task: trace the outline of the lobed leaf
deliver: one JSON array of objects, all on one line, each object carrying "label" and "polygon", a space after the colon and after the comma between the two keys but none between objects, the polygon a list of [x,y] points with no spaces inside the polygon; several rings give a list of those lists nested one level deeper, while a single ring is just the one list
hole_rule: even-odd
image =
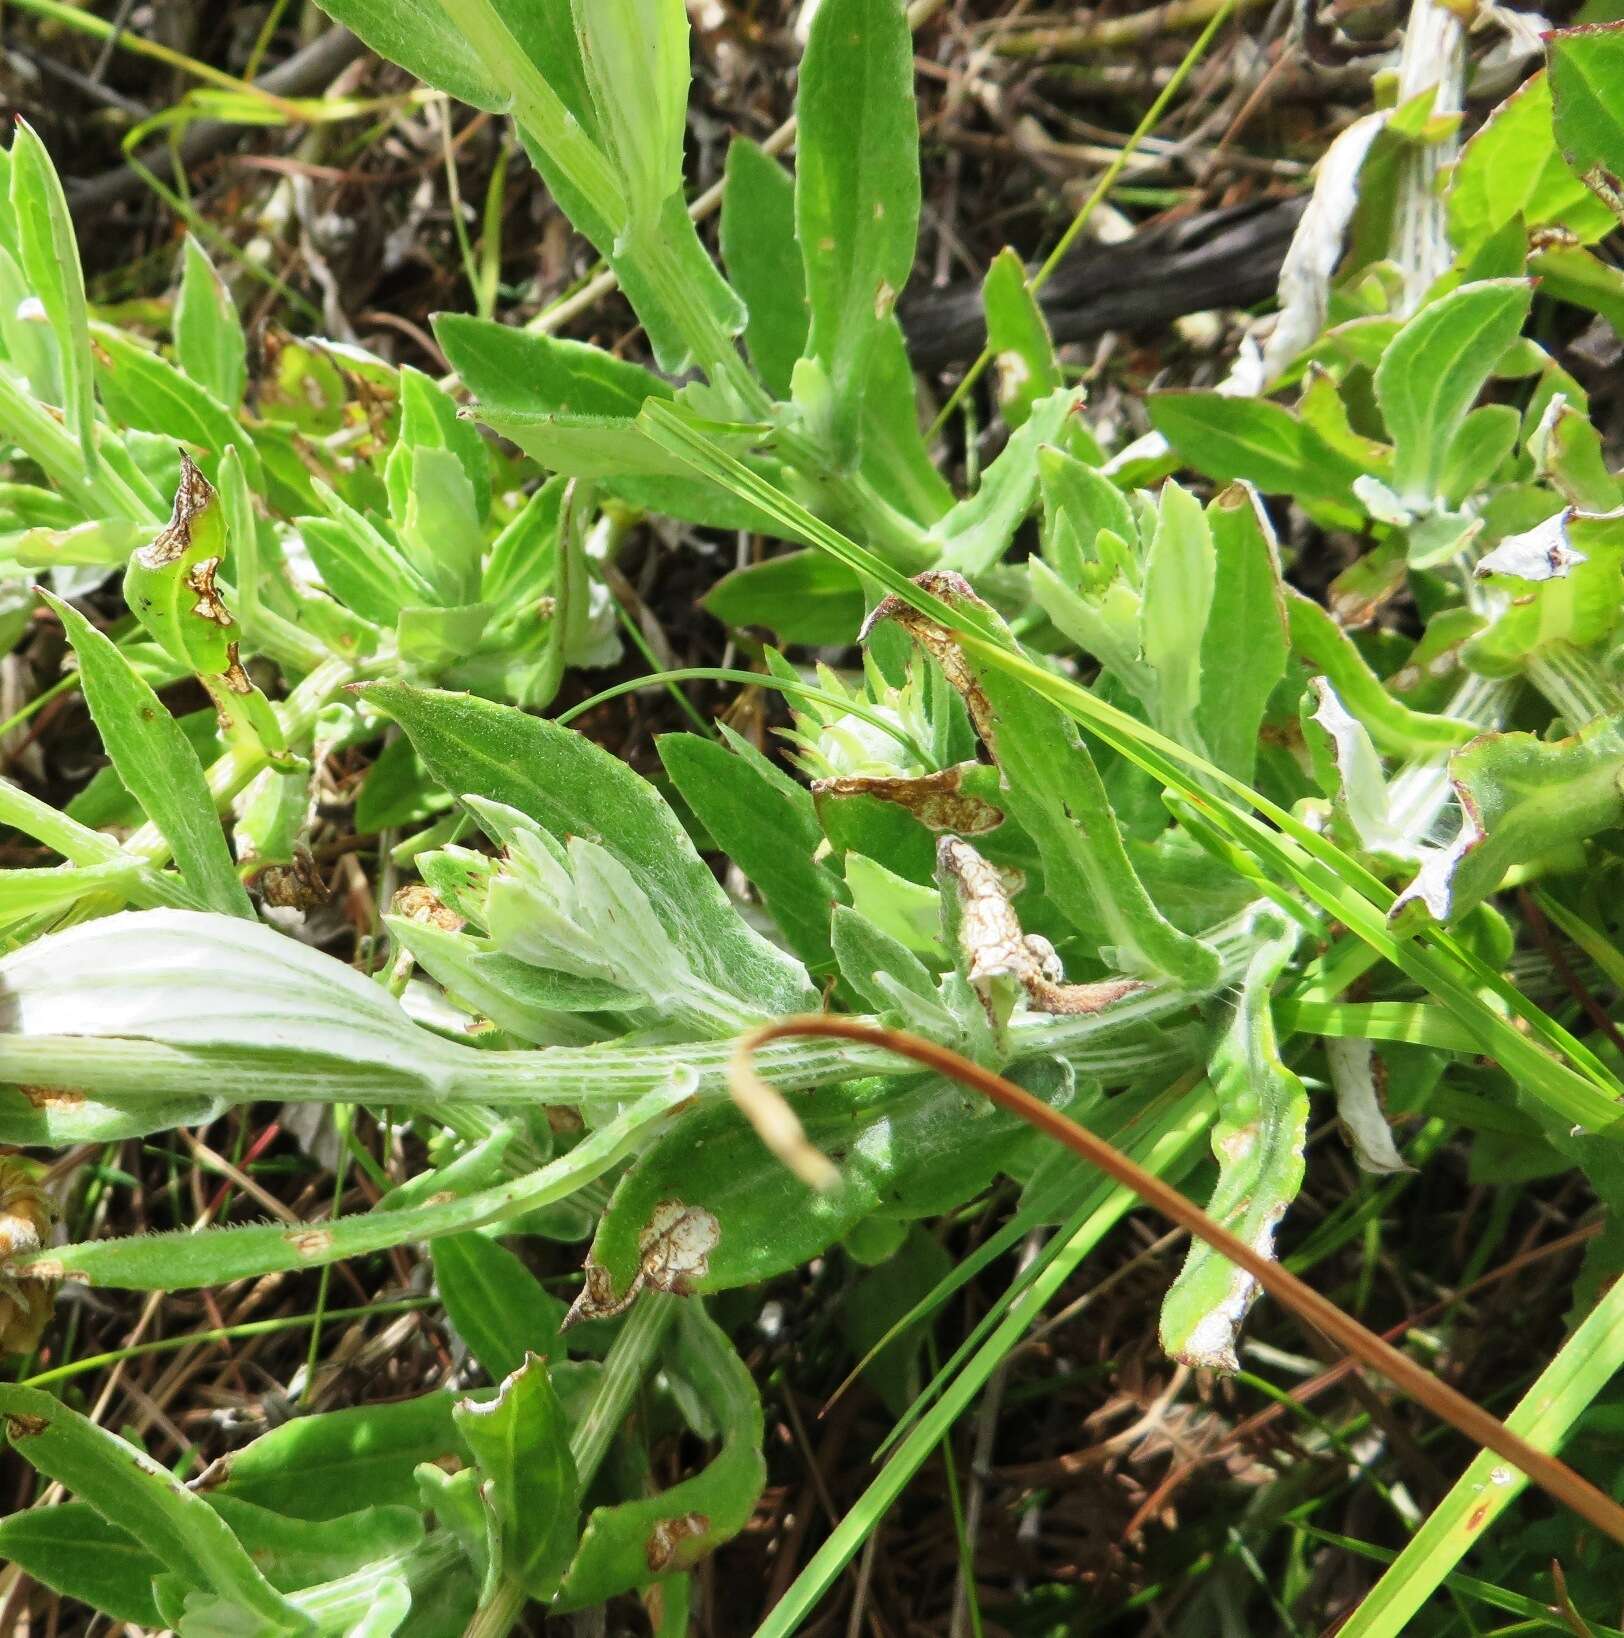
[{"label": "lobed leaf", "polygon": [[366,685],[364,695],[402,725],[431,773],[447,788],[516,807],[558,838],[574,835],[596,840],[610,849],[646,893],[667,932],[714,988],[745,1001],[766,1016],[800,1010],[814,1003],[801,965],[769,944],[743,921],[658,793],[620,761],[578,733],[490,702],[386,682]]}]

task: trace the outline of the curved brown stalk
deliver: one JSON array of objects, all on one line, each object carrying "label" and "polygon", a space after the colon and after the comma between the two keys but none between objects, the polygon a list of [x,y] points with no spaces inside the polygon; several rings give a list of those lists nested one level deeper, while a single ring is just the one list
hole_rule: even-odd
[{"label": "curved brown stalk", "polygon": [[832,1037],[874,1046],[913,1061],[978,1092],[1057,1141],[1253,1276],[1264,1290],[1342,1348],[1481,1447],[1493,1451],[1614,1541],[1624,1544],[1624,1509],[1559,1459],[1533,1447],[1496,1418],[1358,1322],[1282,1266],[1262,1256],[1178,1192],[1105,1141],[1004,1078],[946,1048],[907,1033],[831,1015],[807,1015],[769,1024],[739,1039],[729,1074],[733,1093],[754,1122],[765,1105],[784,1108],[783,1100],[754,1070],[752,1056],[762,1045],[785,1038]]}]

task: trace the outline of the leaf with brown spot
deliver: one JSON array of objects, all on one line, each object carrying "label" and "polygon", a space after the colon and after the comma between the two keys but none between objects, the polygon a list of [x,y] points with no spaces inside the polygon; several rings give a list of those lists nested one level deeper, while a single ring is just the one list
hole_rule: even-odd
[{"label": "leaf with brown spot", "polygon": [[1043,937],[1024,933],[1002,876],[975,849],[958,837],[944,836],[938,846],[938,870],[965,978],[978,993],[994,1032],[1001,1032],[1007,1024],[1019,990],[1035,1011],[1079,1016],[1096,1013],[1145,986],[1131,977],[1086,984],[1068,984],[1054,947]]},{"label": "leaf with brown spot", "polygon": [[701,1471],[654,1496],[593,1510],[554,1607],[559,1612],[590,1607],[689,1567],[747,1525],[764,1487],[766,1472],[762,1452],[763,1422],[759,1396],[749,1371],[724,1332],[695,1304],[681,1304],[664,1344],[665,1372],[682,1383],[690,1400],[701,1405],[711,1427],[700,1434],[720,1433],[721,1448]]},{"label": "leaf with brown spot", "polygon": [[913,777],[874,777],[851,775],[815,780],[811,786],[814,798],[864,796],[902,807],[929,830],[964,835],[982,835],[1003,824],[1004,814],[998,806],[965,788],[967,779],[980,765],[972,762]]},{"label": "leaf with brown spot", "polygon": [[563,1330],[589,1319],[612,1318],[624,1312],[645,1287],[685,1296],[691,1288],[691,1282],[705,1277],[710,1253],[720,1240],[720,1226],[715,1216],[704,1208],[688,1206],[677,1200],[664,1200],[655,1207],[639,1236],[639,1268],[624,1293],[616,1294],[612,1274],[589,1257],[585,1270],[585,1285],[564,1318]]},{"label": "leaf with brown spot", "polygon": [[[1097,767],[1073,720],[1021,678],[979,658],[954,634],[891,594],[876,606],[864,628],[865,636],[885,620],[897,623],[930,654],[963,697],[975,728],[1001,772],[1005,810],[1035,842],[1043,860],[1046,889],[1056,910],[1098,946],[1103,960],[1139,977],[1169,977],[1198,991],[1216,985],[1220,971],[1217,954],[1210,946],[1171,924],[1152,901],[1130,860]],[[956,573],[927,570],[914,584],[981,623],[988,641],[1010,649],[1015,643],[1001,619]]]}]

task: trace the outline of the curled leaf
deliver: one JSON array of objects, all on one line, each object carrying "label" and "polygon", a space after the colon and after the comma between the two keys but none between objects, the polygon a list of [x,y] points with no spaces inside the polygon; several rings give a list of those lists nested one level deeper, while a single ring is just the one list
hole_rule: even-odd
[{"label": "curled leaf", "polygon": [[1547,743],[1528,733],[1485,734],[1450,757],[1449,775],[1461,812],[1461,825],[1452,843],[1429,856],[1390,911],[1390,920],[1402,931],[1426,916],[1441,924],[1457,919],[1495,890],[1508,868],[1573,845],[1624,820],[1624,714],[1614,713],[1594,720],[1569,739]]},{"label": "curled leaf", "polygon": [[215,583],[228,547],[225,514],[218,495],[184,451],[180,453],[181,471],[170,521],[154,540],[131,556],[124,583],[126,601],[154,640],[177,664],[195,672],[216,708],[223,737],[246,755],[262,754],[281,767],[301,766],[286,750],[284,732],[266,697],[250,679],[240,659],[241,630]]},{"label": "curled leaf", "polygon": [[888,777],[852,775],[814,780],[811,787],[814,798],[864,796],[901,807],[929,830],[974,836],[994,830],[1003,822],[1003,812],[991,802],[967,788],[980,764],[966,763],[915,777]]},{"label": "curled leaf", "polygon": [[664,1200],[655,1207],[639,1237],[640,1265],[626,1291],[617,1294],[611,1271],[589,1258],[584,1270],[585,1284],[560,1325],[565,1330],[585,1320],[612,1318],[626,1311],[645,1287],[676,1294],[687,1294],[693,1280],[704,1278],[710,1253],[720,1240],[720,1226],[712,1212],[674,1200]]},{"label": "curled leaf", "polygon": [[1000,994],[1013,980],[1035,1010],[1046,1013],[1080,1015],[1096,1013],[1144,986],[1134,978],[1117,978],[1098,983],[1068,984],[1058,956],[1047,938],[1023,932],[1002,876],[971,845],[956,836],[943,836],[938,845],[938,873],[953,890],[943,901],[955,905],[956,934],[967,980],[977,992],[996,1031],[1008,1020],[1010,998]]},{"label": "curled leaf", "polygon": [[[1058,912],[1100,946],[1103,960],[1140,976],[1168,976],[1195,990],[1217,983],[1220,961],[1210,946],[1171,924],[1153,902],[1131,861],[1094,759],[1071,718],[1019,678],[967,651],[956,635],[892,594],[879,602],[863,629],[865,639],[883,621],[897,622],[937,663],[950,684],[962,695],[973,724],[1000,771],[1002,805],[1039,848],[1049,892]],[[1013,647],[1007,628],[958,573],[929,570],[915,580],[920,588],[968,613],[984,626],[989,641]]]},{"label": "curled leaf", "polygon": [[[1210,1072],[1220,1112],[1211,1137],[1220,1179],[1208,1207],[1209,1215],[1263,1257],[1272,1257],[1276,1228],[1301,1186],[1309,1102],[1303,1083],[1281,1060],[1270,1003],[1270,990],[1297,942],[1295,928],[1277,932],[1254,956],[1244,981],[1240,1002],[1214,1056]],[[1161,1319],[1161,1342],[1171,1356],[1190,1365],[1228,1371],[1237,1370],[1236,1343],[1241,1323],[1260,1289],[1257,1279],[1202,1241],[1193,1243],[1185,1264],[1164,1302]]]},{"label": "curled leaf", "polygon": [[1574,568],[1588,561],[1588,554],[1575,548],[1571,541],[1569,526],[1576,509],[1569,506],[1526,531],[1507,537],[1478,561],[1474,572],[1480,578],[1497,574],[1534,583],[1566,578]]},{"label": "curled leaf", "polygon": [[1383,1109],[1377,1078],[1379,1064],[1369,1040],[1351,1038],[1326,1038],[1324,1047],[1337,1102],[1338,1116],[1359,1169],[1377,1176],[1415,1171],[1398,1152]]}]

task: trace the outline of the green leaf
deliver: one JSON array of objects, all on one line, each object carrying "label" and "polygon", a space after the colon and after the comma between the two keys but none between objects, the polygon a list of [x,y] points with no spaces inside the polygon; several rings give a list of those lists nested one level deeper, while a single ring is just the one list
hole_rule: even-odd
[{"label": "green leaf", "polygon": [[855,1358],[864,1361],[863,1376],[893,1414],[899,1416],[917,1399],[920,1387],[919,1357],[929,1336],[929,1324],[923,1316],[890,1336],[896,1316],[909,1314],[953,1270],[952,1260],[932,1236],[917,1228],[910,1229],[900,1249],[856,1282],[840,1305],[841,1324]]},{"label": "green leaf", "polygon": [[1396,755],[1430,754],[1464,744],[1479,731],[1475,724],[1415,711],[1394,697],[1358,651],[1350,637],[1319,604],[1288,587],[1285,598],[1293,651],[1329,678],[1344,706],[1361,721],[1380,750]]},{"label": "green leaf", "polygon": [[151,1580],[164,1569],[163,1561],[84,1502],[69,1502],[53,1506],[24,1509],[0,1521],[0,1555],[44,1586],[143,1630],[158,1630],[163,1624],[152,1596]]},{"label": "green leaf", "polygon": [[355,1509],[412,1503],[417,1495],[413,1473],[417,1465],[465,1455],[452,1418],[453,1396],[445,1392],[430,1392],[407,1399],[298,1417],[276,1428],[229,1455],[210,1476],[228,1495],[290,1518],[327,1522]]},{"label": "green leaf", "polygon": [[788,172],[752,140],[737,136],[729,146],[725,167],[720,218],[720,243],[729,278],[744,300],[748,313],[744,335],[752,364],[775,398],[789,398],[793,366],[805,350],[810,321],[801,251],[795,236],[795,183]]},{"label": "green leaf", "polygon": [[300,518],[298,528],[325,587],[360,616],[386,628],[394,625],[403,606],[433,603],[434,589],[392,541],[388,540],[361,514],[323,486],[321,497],[329,507],[329,518]]},{"label": "green leaf", "polygon": [[1288,494],[1309,500],[1326,500],[1348,507],[1352,481],[1362,469],[1330,446],[1313,428],[1289,410],[1269,400],[1193,390],[1153,393],[1145,403],[1152,423],[1191,467],[1218,481],[1244,480],[1267,493]]},{"label": "green leaf", "polygon": [[741,756],[694,734],[665,734],[656,741],[660,759],[675,786],[717,844],[757,888],[789,945],[814,972],[826,972],[834,966],[829,927],[832,910],[847,897],[842,880],[814,857],[823,841],[809,794],[799,790],[795,801]]},{"label": "green leaf", "polygon": [[477,646],[492,613],[489,604],[476,603],[454,607],[402,608],[397,624],[397,647],[400,655],[420,676],[444,673],[469,656]]},{"label": "green leaf", "polygon": [[556,1605],[561,1610],[585,1608],[688,1569],[717,1545],[738,1533],[749,1522],[766,1480],[761,1402],[750,1372],[726,1336],[697,1303],[682,1304],[666,1342],[666,1370],[680,1380],[720,1434],[722,1448],[700,1473],[648,1498],[592,1510]]},{"label": "green leaf", "polygon": [[[357,1100],[428,1102],[446,1092],[467,1050],[441,1040],[413,1025],[388,992],[348,966],[250,919],[185,910],[125,912],[62,929],[17,947],[0,959],[19,1048],[29,1036],[144,1043],[149,1063],[128,1079],[114,1075],[110,1092],[151,1096],[160,1077],[151,1059],[201,1068],[226,1049],[235,1062],[228,1090],[240,1098],[291,1094],[291,1083],[302,1074],[330,1078],[341,1064]],[[188,1088],[177,1084],[167,1090],[214,1091],[205,1076]]]},{"label": "green leaf", "polygon": [[[63,810],[69,818],[97,830],[123,829],[134,830],[142,824],[145,817],[138,803],[124,787],[115,767],[108,765],[97,772],[85,787],[76,794]],[[200,762],[206,767],[221,750],[214,711],[205,708],[177,719],[178,724]]]},{"label": "green leaf", "polygon": [[987,347],[993,354],[998,376],[998,403],[1006,424],[1013,430],[1024,424],[1038,400],[1060,389],[1063,382],[1048,325],[1027,280],[1026,269],[1014,250],[1006,246],[993,260],[981,287],[987,325]]},{"label": "green leaf", "polygon": [[[1099,534],[1107,529],[1124,543],[1138,542],[1139,530],[1127,498],[1118,486],[1097,469],[1056,447],[1044,446],[1037,453],[1044,512],[1043,548],[1045,561],[1069,587],[1078,587],[1089,569],[1103,561],[1098,550]],[[1137,563],[1123,565],[1137,575]]]},{"label": "green leaf", "polygon": [[94,325],[95,356],[101,397],[108,414],[119,422],[189,444],[203,452],[204,463],[212,473],[216,468],[210,458],[235,447],[252,488],[264,488],[263,469],[254,443],[225,405],[214,398],[208,390],[157,355],[107,324]]},{"label": "green leaf", "polygon": [[563,479],[553,479],[537,489],[492,543],[482,578],[480,599],[498,609],[500,621],[531,618],[535,604],[552,586],[557,562],[559,521],[566,485]]},{"label": "green leaf", "polygon": [[674,195],[680,197],[689,77],[688,19],[682,0],[572,0],[576,33],[603,145],[618,167],[629,208],[628,235],[656,232],[661,206]]},{"label": "green leaf", "polygon": [[646,400],[672,401],[672,387],[651,373],[592,346],[536,334],[470,316],[449,314],[436,316],[435,332],[451,363],[475,397],[479,418],[548,468],[564,474],[597,480],[623,499],[691,520],[776,532],[773,524],[717,486],[693,477],[689,467],[651,440],[634,421]]},{"label": "green leaf", "polygon": [[[29,321],[25,304],[33,294],[30,282],[12,252],[0,246],[0,356],[5,358],[25,382],[35,398],[53,404],[64,395],[58,361],[56,338],[48,326]],[[63,465],[79,478],[83,454],[73,440],[64,436]],[[9,217],[9,211],[0,205],[0,216]],[[74,508],[74,516],[82,515],[79,508]]]},{"label": "green leaf", "polygon": [[473,697],[437,693],[396,683],[376,683],[365,687],[363,694],[402,725],[431,773],[447,788],[517,808],[560,839],[573,835],[602,840],[647,894],[667,932],[711,984],[772,1016],[816,1005],[800,965],[748,928],[696,852],[679,822],[653,788],[618,759],[576,732]]},{"label": "green leaf", "polygon": [[1506,98],[1465,146],[1453,173],[1448,198],[1449,235],[1460,260],[1469,261],[1506,225],[1520,219],[1527,229],[1561,225],[1588,243],[1608,232],[1615,221],[1611,213],[1569,170],[1554,139],[1551,77],[1541,70]]},{"label": "green leaf", "polygon": [[[1198,501],[1170,479],[1160,492],[1156,524],[1146,558],[1139,624],[1140,650],[1157,677],[1158,725],[1173,738],[1189,744],[1194,737],[1194,722],[1201,700],[1203,643],[1216,581],[1216,558],[1210,529]],[[1216,674],[1207,687],[1210,693],[1217,681]]]},{"label": "green leaf", "polygon": [[[1487,404],[1471,411],[1462,421],[1448,447],[1439,480],[1438,498],[1446,508],[1457,508],[1491,483],[1498,469],[1517,443],[1522,422],[1518,411],[1510,405]],[[1411,564],[1425,567],[1411,550]]]},{"label": "green leaf", "polygon": [[362,1571],[378,1560],[396,1558],[422,1543],[425,1527],[418,1509],[404,1505],[383,1505],[345,1512],[332,1520],[316,1521],[287,1517],[224,1491],[213,1491],[205,1498],[231,1529],[272,1584],[279,1590],[291,1594]]},{"label": "green leaf", "polygon": [[1568,507],[1525,532],[1505,538],[1478,562],[1475,573],[1488,584],[1490,594],[1482,600],[1489,624],[1466,643],[1462,654],[1471,670],[1490,676],[1511,676],[1523,671],[1532,657],[1568,645],[1582,648],[1603,642],[1617,625],[1624,593],[1624,516],[1611,512],[1593,516]]},{"label": "green leaf", "polygon": [[640,432],[634,419],[565,413],[510,412],[480,405],[480,419],[550,471],[574,477],[602,481],[608,487],[626,491],[629,480],[681,480],[685,475],[680,465]]},{"label": "green leaf", "polygon": [[674,395],[669,385],[642,367],[619,359],[597,347],[535,333],[465,314],[438,314],[434,320],[435,335],[464,384],[485,409],[509,415],[553,412],[602,417],[635,417],[648,397],[670,400]]},{"label": "green leaf", "polygon": [[176,354],[183,372],[222,405],[233,410],[241,404],[246,378],[246,340],[233,299],[203,247],[190,232],[184,240],[182,277],[175,305],[173,327]]},{"label": "green leaf", "polygon": [[[463,470],[474,497],[476,519],[483,520],[490,507],[490,463],[486,448],[475,427],[458,413],[458,406],[447,392],[421,372],[406,365],[399,373],[401,420],[397,450],[435,449],[452,453]],[[390,459],[388,481],[392,512],[398,522],[406,517],[411,478],[410,470],[397,471],[395,458]],[[510,338],[523,332],[503,331]]]},{"label": "green leaf", "polygon": [[861,438],[861,474],[876,492],[905,516],[925,524],[935,523],[954,506],[955,494],[938,469],[923,436],[915,375],[900,325],[893,315],[877,328],[864,396]]},{"label": "green leaf", "polygon": [[527,1354],[546,1360],[559,1351],[558,1329],[567,1305],[546,1291],[513,1252],[480,1233],[443,1236],[431,1244],[436,1286],[453,1327],[493,1382],[501,1382],[525,1366]]},{"label": "green leaf", "polygon": [[912,1019],[927,1009],[945,1018],[933,976],[910,950],[851,908],[842,904],[833,911],[831,942],[843,977],[857,995],[877,1012],[901,1010]]},{"label": "green leaf", "polygon": [[509,112],[509,92],[491,76],[467,38],[435,0],[320,0],[322,10],[356,34],[372,51],[406,69],[415,78],[477,108],[496,113]]},{"label": "green leaf", "polygon": [[262,757],[288,772],[302,765],[286,751],[283,726],[263,693],[248,675],[240,661],[241,630],[219,590],[216,578],[229,550],[224,504],[183,451],[171,519],[153,541],[130,557],[123,582],[124,600],[167,658],[196,676],[216,709],[222,739],[247,769]]},{"label": "green leaf", "polygon": [[[1117,969],[1145,976],[1166,976],[1195,989],[1210,987],[1220,974],[1217,955],[1208,945],[1173,926],[1153,903],[1129,858],[1096,765],[1070,716],[1004,668],[960,647],[954,635],[903,604],[889,600],[880,607],[943,664],[948,676],[965,694],[979,733],[1001,773],[1007,810],[1039,847],[1050,897],[1057,912],[1101,946],[1101,958]],[[932,571],[921,577],[921,587],[957,611],[970,610],[993,643],[1013,652],[1013,644],[1001,622],[958,576]]]},{"label": "green leaf", "polygon": [[372,836],[382,831],[417,824],[451,806],[454,799],[431,780],[408,740],[402,735],[386,745],[369,770],[355,804],[354,823],[357,835]]},{"label": "green leaf", "polygon": [[1624,23],[1607,22],[1554,31],[1546,36],[1556,138],[1570,167],[1615,215],[1624,218],[1624,110],[1617,91],[1624,71]]},{"label": "green leaf", "polygon": [[420,447],[411,451],[405,506],[398,525],[399,540],[407,557],[434,589],[433,604],[449,608],[470,606],[477,599],[485,541],[474,491],[459,460],[449,449]]},{"label": "green leaf", "polygon": [[453,1412],[456,1424],[482,1472],[500,1528],[503,1575],[518,1582],[533,1599],[548,1600],[556,1593],[576,1544],[580,1489],[569,1441],[569,1427],[543,1358],[531,1353],[520,1368],[506,1377],[494,1399],[482,1402],[463,1400]]},{"label": "green leaf", "polygon": [[110,1522],[139,1519],[143,1546],[192,1585],[200,1585],[253,1613],[275,1633],[312,1633],[315,1627],[271,1587],[229,1528],[201,1496],[189,1490],[143,1452],[42,1391],[0,1383],[0,1410],[12,1448],[41,1472],[63,1484]]},{"label": "green leaf", "polygon": [[1247,485],[1234,485],[1217,495],[1205,511],[1215,549],[1216,579],[1212,603],[1201,642],[1201,676],[1223,684],[1204,688],[1194,719],[1210,761],[1246,783],[1252,783],[1260,730],[1269,697],[1284,675],[1289,649],[1284,587],[1274,531],[1255,494]]},{"label": "green leaf", "polygon": [[911,271],[917,234],[920,188],[912,38],[901,0],[824,0],[814,19],[799,75],[795,216],[811,313],[807,355],[819,362],[833,390],[836,441],[844,453],[855,452],[865,389],[879,327],[889,318]]},{"label": "green leaf", "polygon": [[1029,417],[987,469],[975,495],[957,504],[931,528],[931,537],[941,544],[940,566],[971,578],[983,573],[1000,560],[1037,499],[1039,480],[1039,450],[1060,441],[1080,399],[1076,388],[1064,388],[1035,404]]},{"label": "green leaf", "polygon": [[[776,1277],[817,1256],[873,1211],[904,1219],[941,1215],[979,1194],[1029,1146],[1030,1131],[1015,1117],[989,1111],[952,1083],[933,1078],[909,1082],[871,1077],[817,1087],[795,1100],[809,1140],[839,1161],[841,1182],[828,1192],[810,1188],[773,1157],[739,1110],[730,1104],[693,1111],[647,1149],[621,1179],[598,1226],[588,1261],[588,1284],[574,1311],[577,1318],[613,1316],[645,1289],[688,1294],[735,1289]],[[1073,1105],[1081,1093],[1075,1077],[1046,1060],[1034,1060],[1017,1074],[1052,1105]]]},{"label": "green leaf", "polygon": [[1620,335],[1624,335],[1624,273],[1592,251],[1578,246],[1553,245],[1537,251],[1528,258],[1527,269],[1539,279],[1541,293],[1598,314]]},{"label": "green leaf", "polygon": [[861,583],[855,575],[820,551],[810,549],[783,554],[729,573],[714,585],[701,600],[705,610],[731,628],[758,626],[774,631],[783,642],[813,646],[848,645],[854,638],[867,609]]},{"label": "green leaf", "polygon": [[[98,1283],[132,1289],[174,1290],[255,1277],[280,1270],[307,1269],[346,1258],[506,1220],[563,1200],[617,1165],[630,1149],[646,1144],[651,1130],[692,1099],[691,1084],[666,1081],[547,1165],[506,1183],[453,1199],[433,1197],[421,1204],[330,1219],[314,1227],[254,1224],[197,1235],[184,1231],[118,1240],[99,1240],[50,1250],[51,1268]],[[433,1101],[382,1095],[376,1101]],[[335,1060],[326,1067],[330,1084],[335,1074]],[[16,1267],[23,1271],[28,1259],[18,1258]]]},{"label": "green leaf", "polygon": [[57,345],[57,363],[61,376],[63,409],[68,429],[78,441],[88,469],[96,467],[90,335],[83,275],[66,196],[46,148],[31,126],[19,116],[10,157],[10,206],[16,228],[18,257],[33,294],[39,298]]},{"label": "green leaf", "polygon": [[1494,891],[1511,866],[1570,846],[1624,822],[1624,716],[1615,714],[1595,719],[1570,738],[1550,743],[1528,733],[1485,734],[1450,757],[1449,772],[1463,819],[1456,840],[1428,860],[1390,912],[1403,926],[1424,914],[1440,924],[1456,920]]},{"label": "green leaf", "polygon": [[[1294,929],[1276,935],[1252,957],[1235,1015],[1214,1056],[1210,1073],[1219,1109],[1211,1140],[1220,1178],[1206,1210],[1263,1256],[1272,1256],[1277,1226],[1302,1184],[1309,1100],[1305,1086],[1281,1061],[1269,994],[1298,940]],[[1241,1322],[1258,1292],[1257,1282],[1201,1241],[1193,1242],[1183,1268],[1163,1302],[1160,1331],[1163,1346],[1171,1356],[1193,1366],[1231,1371],[1238,1369],[1235,1346]]]},{"label": "green leaf", "polygon": [[[524,7],[499,6],[488,0],[440,0],[467,35],[487,76],[509,96],[527,150],[560,208],[608,260],[649,337],[659,367],[675,376],[699,362],[711,363],[720,346],[744,326],[744,308],[703,247],[678,189],[667,196],[653,225],[642,208],[632,222],[622,179],[604,148],[605,122],[594,101],[570,0],[529,0]],[[661,101],[669,108],[671,98],[661,90]]]},{"label": "green leaf", "polygon": [[1526,279],[1503,279],[1462,286],[1426,306],[1400,330],[1388,346],[1374,375],[1375,391],[1395,453],[1393,488],[1404,503],[1425,507],[1442,495],[1442,482],[1453,440],[1487,380],[1520,332],[1530,304],[1532,287]]},{"label": "green leaf", "polygon": [[60,619],[78,658],[82,687],[87,705],[119,777],[167,841],[184,880],[212,907],[227,915],[253,919],[253,911],[233,863],[203,770],[182,729],[113,643],[71,605],[42,592]]}]

